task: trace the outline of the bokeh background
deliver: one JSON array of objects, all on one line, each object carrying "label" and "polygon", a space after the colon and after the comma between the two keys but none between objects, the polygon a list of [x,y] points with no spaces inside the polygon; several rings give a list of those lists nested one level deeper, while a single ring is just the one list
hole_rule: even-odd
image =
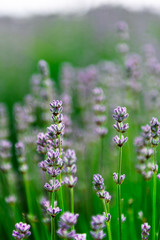
[{"label": "bokeh background", "polygon": [[[147,43],[153,43],[157,57],[160,53],[160,16],[158,12],[159,6],[154,7],[151,2],[146,5],[142,3],[140,8],[137,7],[137,2],[123,5],[118,1],[111,5],[112,0],[109,5],[96,4],[91,8],[92,4],[86,4],[86,7],[80,6],[79,8],[74,6],[75,10],[69,11],[58,11],[47,10],[36,12],[11,12],[11,7],[8,11],[1,12],[0,23],[0,102],[6,103],[9,113],[10,139],[13,144],[17,141],[17,137],[14,122],[13,105],[17,102],[22,103],[26,94],[30,93],[30,82],[32,74],[39,72],[37,65],[39,60],[43,59],[48,62],[50,70],[50,75],[54,82],[57,93],[61,93],[60,72],[62,66],[64,62],[68,62],[77,68],[83,68],[93,64],[97,64],[102,61],[110,61],[123,67],[122,56],[116,51],[116,46],[119,41],[119,38],[116,32],[116,23],[120,20],[127,22],[129,27],[130,37],[129,44],[131,52],[135,52],[141,55],[143,52],[143,46]],[[140,128],[142,124],[146,124],[150,119],[153,113],[158,114],[156,109],[141,108],[144,98],[141,103],[141,93],[137,98],[140,103],[140,107],[137,111],[133,108],[129,109],[131,128],[128,134],[129,139],[128,144],[124,150],[124,163],[123,168],[124,172],[128,173],[128,181],[124,185],[124,211],[128,216],[127,223],[124,227],[124,239],[136,239],[140,234],[140,221],[137,217],[138,212],[143,205],[146,219],[149,220],[151,216],[151,197],[150,195],[151,183],[144,183],[141,177],[136,174],[135,167],[136,157],[135,148],[133,144],[135,137],[140,134]],[[96,214],[102,212],[102,208],[92,189],[92,175],[97,171],[94,169],[90,169],[88,164],[93,163],[99,156],[99,143],[89,145],[85,154],[88,163],[83,161],[81,166],[81,160],[84,160],[84,155],[79,155],[79,171],[80,183],[77,187],[75,201],[76,211],[80,213],[80,218],[77,229],[81,232],[85,232],[89,233],[89,224],[92,214]],[[113,221],[117,218],[115,206],[115,187],[112,180],[112,172],[116,169],[117,153],[112,143],[112,138],[115,134],[112,128],[113,121],[111,109],[108,108],[107,116],[108,118],[107,126],[109,130],[109,134],[104,141],[104,156],[106,156],[105,168],[103,171],[108,189],[113,195],[113,203],[112,207]],[[8,239],[9,235],[7,231],[7,226],[11,234],[14,224],[13,222],[5,226],[2,219],[5,215],[3,211],[1,221],[4,229],[0,233],[3,239]],[[22,213],[25,213],[27,208],[23,185],[18,190],[21,202]],[[73,123],[79,118],[79,112],[73,103]],[[43,187],[35,181],[37,202],[42,193],[39,187]],[[15,156],[15,152],[13,147],[13,165],[15,170],[17,170],[17,160]],[[149,75],[147,79],[147,87],[144,89],[149,89],[152,80]],[[115,226],[112,226],[114,239],[117,239],[117,234]],[[145,84],[145,73],[142,80],[142,88]],[[148,195],[143,199],[143,192],[147,192]],[[120,91],[116,89],[115,96]],[[134,207],[132,209],[132,199],[134,203]],[[84,197],[84,203],[80,202]],[[22,178],[19,183],[22,185]],[[33,8],[36,9],[36,3]],[[134,105],[134,96],[132,102]],[[33,169],[36,169],[36,163]],[[74,88],[76,91],[76,84]]]}]

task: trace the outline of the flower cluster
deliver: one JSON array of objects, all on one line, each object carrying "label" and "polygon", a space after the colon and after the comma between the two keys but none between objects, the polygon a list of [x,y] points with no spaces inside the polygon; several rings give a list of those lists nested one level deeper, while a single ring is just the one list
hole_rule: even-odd
[{"label": "flower cluster", "polygon": [[103,106],[104,98],[105,100],[104,94],[102,88],[95,88],[94,90],[93,88],[94,100],[95,104],[93,108],[95,116],[94,117],[94,121],[96,125],[96,132],[100,137],[104,137],[107,133],[108,131],[106,127],[104,127],[104,125],[106,121],[106,117],[104,113],[106,112],[106,108],[104,104]]},{"label": "flower cluster", "polygon": [[121,185],[123,182],[125,178],[125,174],[120,175],[120,177],[118,177],[118,173],[115,173],[114,171],[113,175],[113,179],[115,183]]},{"label": "flower cluster", "polygon": [[136,166],[137,172],[138,172],[142,175],[145,180],[150,180],[152,177],[154,172],[158,173],[157,172],[158,170],[158,166],[157,164],[153,164],[150,160],[152,155],[153,155],[153,147],[157,146],[157,145],[159,141],[159,123],[157,119],[156,118],[152,118],[152,120],[150,123],[150,125],[147,124],[147,125],[141,127],[142,131],[142,132],[141,136],[136,138],[134,143],[136,147],[136,148],[138,163]]},{"label": "flower cluster", "polygon": [[151,226],[147,223],[145,223],[141,225],[141,231],[142,233],[141,234],[142,240],[147,240],[149,237],[149,232],[151,228]]},{"label": "flower cluster", "polygon": [[65,154],[63,159],[64,163],[64,166],[63,171],[66,175],[66,177],[64,179],[64,183],[67,187],[72,188],[76,185],[78,179],[75,175],[77,171],[76,162],[77,158],[76,157],[75,151],[70,149],[68,149]]},{"label": "flower cluster", "polygon": [[[45,154],[46,152],[47,159],[43,161],[39,162],[39,167],[40,167],[42,171],[46,172],[51,178],[48,183],[44,183],[44,189],[48,191],[49,192],[54,192],[58,191],[61,187],[63,183],[56,178],[61,174],[62,169],[64,165],[64,162],[62,158],[62,151],[61,147],[62,143],[61,136],[63,135],[64,125],[62,122],[63,118],[62,112],[63,108],[62,105],[62,101],[61,101],[55,100],[57,101],[53,101],[50,105],[51,107],[50,111],[52,112],[52,119],[54,124],[47,128],[47,134],[39,133],[37,143],[37,150],[41,153]],[[54,217],[62,210],[57,207],[57,202],[55,201],[53,206],[47,206],[46,212],[50,214],[51,217]]]},{"label": "flower cluster", "polygon": [[69,212],[65,212],[60,218],[60,220],[58,224],[58,228],[59,226],[57,233],[60,238],[72,239],[76,237],[76,233],[75,230],[71,230],[77,222],[77,221],[79,214],[74,214]]},{"label": "flower cluster", "polygon": [[116,131],[120,133],[120,136],[116,135],[113,139],[117,146],[120,147],[121,147],[127,142],[128,138],[123,136],[122,133],[124,133],[128,130],[129,126],[128,123],[123,123],[123,121],[127,119],[129,115],[127,112],[127,111],[126,107],[119,107],[118,105],[118,107],[114,109],[113,119],[117,122],[112,126],[114,127]]},{"label": "flower cluster", "polygon": [[153,117],[151,121],[150,120],[151,134],[151,141],[152,147],[156,147],[159,143],[159,139],[160,131],[159,127],[160,123],[159,123],[158,119]]},{"label": "flower cluster", "polygon": [[106,218],[104,215],[95,215],[97,216],[92,216],[92,217],[91,225],[92,231],[90,231],[91,236],[95,239],[98,240],[99,240],[103,239],[106,235],[103,230],[105,228],[105,224]]},{"label": "flower cluster", "polygon": [[97,196],[101,199],[103,199],[107,202],[105,203],[110,203],[111,199],[111,194],[110,196],[109,192],[105,191],[104,179],[103,178],[100,174],[95,174],[93,177],[93,183],[92,181],[94,188],[95,192],[96,190]]},{"label": "flower cluster", "polygon": [[17,223],[15,226],[16,230],[13,230],[12,236],[17,240],[21,240],[25,238],[28,238],[31,234],[30,230],[29,232],[30,226],[30,225],[25,223],[19,222],[21,223]]}]

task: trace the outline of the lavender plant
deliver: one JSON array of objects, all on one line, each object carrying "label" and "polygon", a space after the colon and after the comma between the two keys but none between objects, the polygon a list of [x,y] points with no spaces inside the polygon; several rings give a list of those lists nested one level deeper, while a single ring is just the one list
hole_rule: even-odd
[{"label": "lavender plant", "polygon": [[113,173],[113,179],[117,185],[118,201],[118,207],[119,225],[119,239],[122,240],[122,229],[121,225],[122,223],[122,219],[121,210],[122,212],[121,205],[121,185],[123,182],[125,178],[125,174],[121,175],[122,161],[122,149],[123,145],[127,142],[128,138],[123,136],[122,132],[123,133],[125,133],[129,127],[129,125],[122,122],[124,121],[128,118],[129,114],[127,113],[127,109],[124,107],[119,107],[118,105],[118,107],[114,109],[114,113],[113,118],[116,122],[113,126],[118,133],[119,131],[119,136],[116,135],[113,140],[119,148],[119,158],[118,169],[118,173]]}]

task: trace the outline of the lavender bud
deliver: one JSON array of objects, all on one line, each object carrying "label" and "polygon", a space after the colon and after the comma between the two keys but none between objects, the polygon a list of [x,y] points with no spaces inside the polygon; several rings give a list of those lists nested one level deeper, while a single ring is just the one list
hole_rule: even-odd
[{"label": "lavender bud", "polygon": [[46,151],[45,147],[46,147],[47,142],[46,141],[46,135],[44,133],[40,132],[37,136],[37,151],[40,153],[44,154]]},{"label": "lavender bud", "polygon": [[129,115],[127,112],[127,111],[126,107],[122,107],[118,106],[118,107],[114,109],[114,113],[116,114],[113,114],[113,118],[118,122],[120,123],[121,122],[127,119]]},{"label": "lavender bud", "polygon": [[121,177],[118,179],[118,173],[115,173],[114,171],[113,175],[113,179],[116,184],[122,184],[125,178],[125,174],[119,176]]},{"label": "lavender bud", "polygon": [[70,149],[69,148],[66,152],[66,153],[63,159],[65,164],[67,164],[65,165],[71,167],[72,165],[76,163],[77,158],[76,157],[75,151]]},{"label": "lavender bud", "polygon": [[142,231],[141,235],[142,239],[143,239],[147,240],[149,237],[149,232],[151,228],[150,224],[149,226],[148,223],[145,223],[141,225],[141,233]]},{"label": "lavender bud", "polygon": [[47,208],[47,212],[51,215],[50,216],[54,218],[58,213],[62,211],[58,206],[57,208],[57,201],[54,202],[54,207],[51,206]]},{"label": "lavender bud", "polygon": [[113,126],[116,130],[117,132],[124,133],[128,130],[129,126],[128,123],[124,124],[121,122],[122,123],[116,122]]},{"label": "lavender bud", "polygon": [[20,239],[28,238],[31,234],[30,230],[29,232],[30,226],[30,225],[25,223],[19,222],[21,223],[17,223],[15,226],[16,230],[13,230],[12,236],[16,239],[22,240]]},{"label": "lavender bud", "polygon": [[104,211],[103,215],[105,216],[105,222],[110,222],[111,218],[111,214],[109,213],[108,212],[107,217]]},{"label": "lavender bud", "polygon": [[60,168],[55,168],[57,169],[49,168],[48,166],[47,171],[47,173],[53,177],[57,177],[61,172]]},{"label": "lavender bud", "polygon": [[75,234],[74,239],[75,240],[86,240],[86,234]]},{"label": "lavender bud", "polygon": [[100,174],[94,174],[93,179],[92,185],[93,184],[94,185],[94,189],[96,192],[104,189],[104,180]]},{"label": "lavender bud", "polygon": [[116,144],[118,147],[122,147],[128,140],[128,137],[124,137],[122,134],[121,139],[116,135],[113,139],[113,140]]},{"label": "lavender bud", "polygon": [[45,183],[44,188],[46,190],[49,192],[53,192],[53,186],[47,183]]},{"label": "lavender bud", "polygon": [[78,178],[71,175],[72,176],[66,177],[64,179],[64,183],[67,187],[71,188],[75,186],[77,182]]},{"label": "lavender bud", "polygon": [[54,116],[56,116],[61,113],[63,109],[62,105],[62,101],[57,100],[53,100],[52,104],[51,102],[50,105],[51,106],[50,110]]},{"label": "lavender bud", "polygon": [[47,169],[47,163],[44,161],[40,161],[42,162],[38,162],[40,163],[38,164],[40,168],[44,171],[48,170]]}]

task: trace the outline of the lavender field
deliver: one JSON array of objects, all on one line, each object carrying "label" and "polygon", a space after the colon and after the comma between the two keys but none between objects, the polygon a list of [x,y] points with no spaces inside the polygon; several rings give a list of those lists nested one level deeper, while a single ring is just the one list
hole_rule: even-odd
[{"label": "lavender field", "polygon": [[0,189],[0,239],[5,240],[18,239],[45,240],[72,239],[77,240],[96,239],[117,240],[160,239],[160,173],[159,169],[160,149],[159,143],[160,131],[160,67],[159,16],[146,12],[132,13],[120,8],[108,8],[94,10],[83,16],[61,16],[37,17],[29,19],[0,19],[1,32],[4,38],[0,40],[1,55],[0,60]]}]

